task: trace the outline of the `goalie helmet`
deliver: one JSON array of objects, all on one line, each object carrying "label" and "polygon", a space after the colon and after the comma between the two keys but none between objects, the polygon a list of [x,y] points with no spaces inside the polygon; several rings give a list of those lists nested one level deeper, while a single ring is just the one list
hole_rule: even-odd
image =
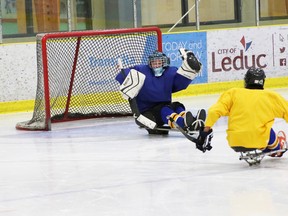
[{"label": "goalie helmet", "polygon": [[249,68],[245,75],[244,79],[245,83],[245,88],[252,89],[264,89],[264,84],[266,76],[264,71],[260,68],[256,68],[252,67],[250,68]]},{"label": "goalie helmet", "polygon": [[165,69],[165,68],[169,67],[170,63],[170,59],[163,53],[158,51],[154,51],[148,58],[148,63],[149,67],[153,70],[155,76],[158,77],[162,75]]}]

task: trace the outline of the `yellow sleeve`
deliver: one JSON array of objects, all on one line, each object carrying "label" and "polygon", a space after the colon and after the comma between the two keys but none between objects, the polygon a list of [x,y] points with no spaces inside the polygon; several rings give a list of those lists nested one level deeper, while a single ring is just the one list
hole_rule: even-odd
[{"label": "yellow sleeve", "polygon": [[228,116],[232,105],[232,101],[233,89],[232,89],[223,93],[219,98],[217,102],[208,109],[208,113],[205,125],[206,126],[212,127],[221,116]]},{"label": "yellow sleeve", "polygon": [[287,123],[288,121],[288,101],[281,96],[280,94],[274,93],[275,94],[271,97],[274,98],[270,101],[275,104],[275,107],[274,112],[276,117],[279,118],[283,118]]}]

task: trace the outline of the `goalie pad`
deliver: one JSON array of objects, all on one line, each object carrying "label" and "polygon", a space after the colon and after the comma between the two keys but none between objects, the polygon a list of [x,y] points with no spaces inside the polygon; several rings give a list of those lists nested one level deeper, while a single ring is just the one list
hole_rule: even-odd
[{"label": "goalie pad", "polygon": [[185,50],[182,48],[178,51],[180,52],[182,56],[183,62],[181,66],[177,71],[177,73],[191,80],[193,80],[200,71],[202,66],[201,62],[199,62],[192,51]]},{"label": "goalie pad", "polygon": [[127,99],[131,99],[137,96],[143,85],[146,77],[145,75],[134,69],[131,69],[120,87],[120,91],[122,92],[124,98]]}]

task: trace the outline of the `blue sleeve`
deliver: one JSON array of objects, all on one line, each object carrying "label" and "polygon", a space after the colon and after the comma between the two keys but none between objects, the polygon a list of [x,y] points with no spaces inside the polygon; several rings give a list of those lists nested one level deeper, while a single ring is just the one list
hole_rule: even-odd
[{"label": "blue sleeve", "polygon": [[175,74],[174,77],[173,83],[173,87],[172,91],[173,93],[176,92],[186,89],[191,83],[191,80],[177,73],[178,68],[174,67],[171,67],[173,70]]},{"label": "blue sleeve", "polygon": [[146,71],[147,73],[147,68],[150,68],[146,65],[136,65],[136,66],[124,69],[123,68],[124,72],[124,75],[122,71],[121,71],[117,74],[115,79],[120,83],[120,85],[122,84],[126,77],[129,73],[131,69],[134,69],[144,74],[145,74]]},{"label": "blue sleeve", "polygon": [[120,86],[122,84],[129,72],[130,72],[131,68],[126,68],[128,69],[124,69],[124,75],[122,71],[121,71],[117,74],[115,79],[120,83]]}]

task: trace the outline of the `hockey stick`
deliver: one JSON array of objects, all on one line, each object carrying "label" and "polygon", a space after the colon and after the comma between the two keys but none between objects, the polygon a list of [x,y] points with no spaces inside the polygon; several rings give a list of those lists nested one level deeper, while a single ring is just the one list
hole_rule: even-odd
[{"label": "hockey stick", "polygon": [[[154,129],[156,127],[156,123],[148,118],[142,115],[139,111],[138,106],[136,100],[136,98],[128,98],[128,100],[131,110],[133,114],[133,117],[139,122],[145,126],[151,129]],[[124,78],[125,80],[126,76],[123,67],[122,61],[119,57],[118,62],[118,67],[119,67]]]}]

